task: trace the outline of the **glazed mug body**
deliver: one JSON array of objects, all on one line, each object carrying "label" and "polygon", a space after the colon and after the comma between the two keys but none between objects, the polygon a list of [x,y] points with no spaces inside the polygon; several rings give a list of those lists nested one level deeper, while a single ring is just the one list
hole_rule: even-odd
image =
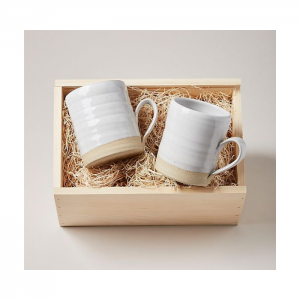
[{"label": "glazed mug body", "polygon": [[[160,172],[167,176],[185,184],[203,186],[208,185],[215,174],[215,169],[220,152],[223,147],[221,144],[227,132],[230,123],[231,117],[230,113],[223,109],[211,104],[202,101],[185,98],[175,98],[171,102],[167,117],[166,125],[159,149],[155,168]],[[235,138],[228,140],[236,142],[241,142],[240,151],[243,147],[238,163],[244,156],[246,148],[245,144],[242,139]]]},{"label": "glazed mug body", "polygon": [[[76,138],[82,159],[86,167],[98,166],[111,161],[134,156],[140,154],[144,151],[144,145],[143,140],[139,131],[137,118],[138,110],[134,114],[125,82],[118,80],[111,80],[109,81],[104,81],[81,87],[73,91],[66,96],[66,101],[73,125]],[[143,105],[147,103],[156,106],[152,100],[144,101]]]}]

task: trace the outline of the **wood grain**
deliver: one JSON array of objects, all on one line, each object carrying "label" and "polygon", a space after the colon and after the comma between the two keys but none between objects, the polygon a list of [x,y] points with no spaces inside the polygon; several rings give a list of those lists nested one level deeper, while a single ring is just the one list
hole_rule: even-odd
[{"label": "wood grain", "polygon": [[55,87],[54,90],[54,115],[53,142],[53,185],[56,189],[56,187],[61,187],[62,185],[62,101],[63,103],[62,87]]},{"label": "wood grain", "polygon": [[[200,78],[202,79],[120,79],[128,85],[145,86],[172,86],[197,85],[201,85],[209,87],[210,86],[216,86],[220,87],[225,86],[241,86],[241,80],[237,78],[225,78],[227,79],[213,78],[206,79]],[[113,79],[92,79],[94,80],[88,79],[82,79],[78,80],[55,80],[55,86],[64,87],[76,87],[80,86],[87,85],[101,81],[110,80],[115,80]]]},{"label": "wood grain", "polygon": [[[233,125],[233,136],[243,138],[242,119],[241,97],[241,95],[240,87],[239,86],[235,91],[233,95],[233,111],[232,115]],[[235,168],[237,177],[237,182],[239,186],[245,186],[245,182],[244,159],[242,162],[238,164]],[[239,151],[238,147],[235,147],[234,152],[235,153],[235,157],[237,157],[239,153]]]},{"label": "wood grain", "polygon": [[99,189],[79,188],[74,192],[75,188],[65,188],[55,190],[55,200],[59,217],[60,226],[84,226],[137,225],[236,225],[238,224],[246,193],[246,187],[223,187],[217,190],[206,188],[175,190],[171,188],[158,188],[150,191],[142,188],[124,188],[103,188]]}]

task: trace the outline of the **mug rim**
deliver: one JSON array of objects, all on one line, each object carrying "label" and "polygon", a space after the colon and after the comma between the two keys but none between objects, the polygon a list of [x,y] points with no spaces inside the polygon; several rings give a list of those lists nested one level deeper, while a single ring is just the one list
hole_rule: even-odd
[{"label": "mug rim", "polygon": [[[107,80],[95,82],[91,84],[82,86],[75,89],[68,94],[65,98],[66,100],[70,100],[79,96],[81,96],[80,93],[82,91],[85,89],[87,89],[87,93],[88,95],[88,90],[92,87],[96,86],[100,86],[109,82],[115,82],[119,83],[124,86],[126,87],[126,85],[124,81],[116,79],[117,80]],[[83,96],[86,97],[87,95]]]},{"label": "mug rim", "polygon": [[[226,118],[231,117],[231,113],[226,110],[213,104],[208,103],[200,100],[188,98],[180,97],[175,97],[173,100],[173,101],[176,105],[184,108],[189,110],[196,114],[199,114],[211,117],[220,118]],[[182,103],[179,103],[178,100],[183,100],[186,102],[196,104],[196,105],[201,107],[202,106],[208,107],[214,110],[221,112],[223,114],[212,114],[203,112],[186,106]]]}]

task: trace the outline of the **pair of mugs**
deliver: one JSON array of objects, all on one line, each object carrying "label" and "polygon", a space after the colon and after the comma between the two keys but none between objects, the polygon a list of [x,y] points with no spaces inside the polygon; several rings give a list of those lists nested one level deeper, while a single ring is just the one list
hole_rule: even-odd
[{"label": "pair of mugs", "polygon": [[[223,109],[208,103],[185,98],[174,98],[171,102],[168,113],[166,123],[155,166],[156,170],[166,176],[188,185],[204,186],[208,185],[214,176],[235,166],[246,156],[246,144],[241,138],[235,137],[223,141],[228,129],[231,118],[230,113]],[[96,83],[76,89],[66,96],[66,101],[70,114],[79,148],[84,164],[87,168],[101,165],[116,160],[129,158],[143,153],[146,139],[151,132],[157,119],[158,112],[156,104],[150,99],[146,99],[140,102],[134,113],[131,105],[126,85],[122,80],[112,80]],[[234,141],[239,147],[239,155],[232,163],[218,170],[214,170],[221,150],[226,144]],[[138,115],[141,107],[148,103],[153,107],[154,113],[153,119],[145,135],[141,137],[138,126]]]}]

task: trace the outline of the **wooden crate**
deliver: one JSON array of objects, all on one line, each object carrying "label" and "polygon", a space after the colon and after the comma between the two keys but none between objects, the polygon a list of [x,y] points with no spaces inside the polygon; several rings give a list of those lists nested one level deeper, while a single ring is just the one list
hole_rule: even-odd
[{"label": "wooden crate", "polygon": [[[66,188],[62,186],[62,106],[65,96],[75,88],[103,80],[58,80],[55,82],[54,95],[54,196],[60,226],[88,226],[111,225],[237,225],[240,218],[246,194],[246,190],[244,174],[244,161],[235,167],[238,186],[226,186],[215,189],[211,188],[195,187],[177,190],[170,187],[163,187],[151,189],[132,187],[85,188],[79,187]],[[225,91],[229,89],[233,90],[233,136],[243,137],[242,131],[240,79],[190,79],[150,80],[124,80],[127,85],[134,86],[152,88],[197,85],[215,90]]]}]

